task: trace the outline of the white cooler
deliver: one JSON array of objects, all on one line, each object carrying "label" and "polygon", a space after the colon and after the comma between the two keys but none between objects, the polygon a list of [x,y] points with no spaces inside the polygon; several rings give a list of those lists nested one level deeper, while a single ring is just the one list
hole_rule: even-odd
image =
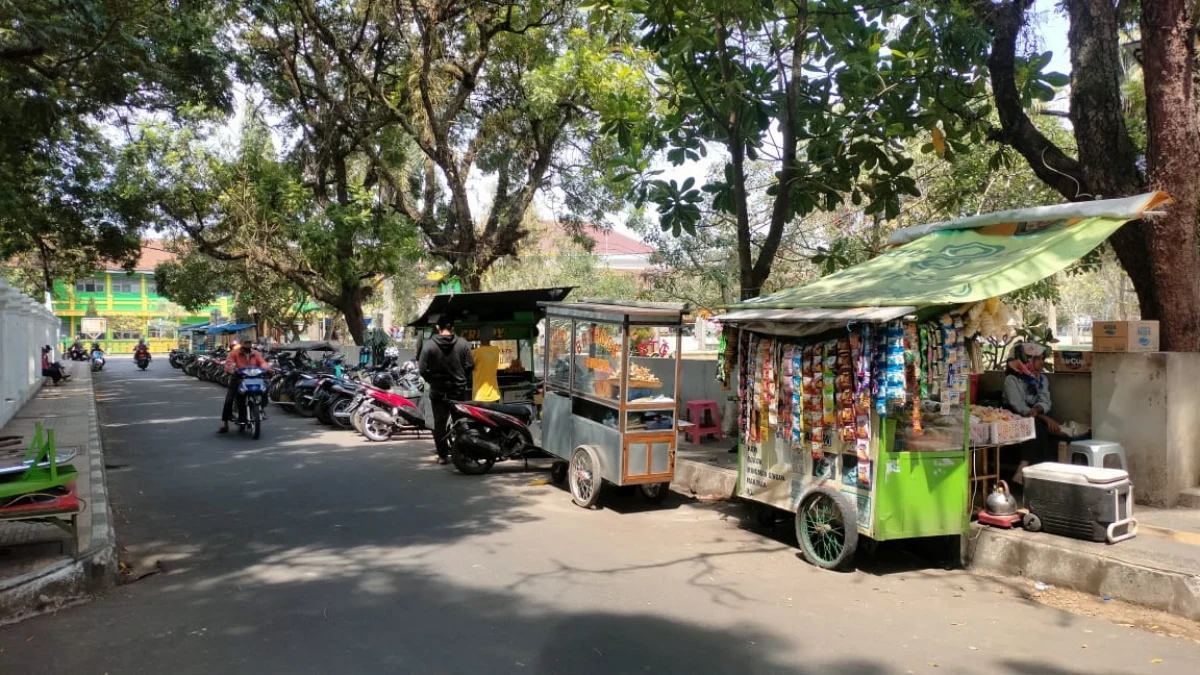
[{"label": "white cooler", "polygon": [[1025,523],[1027,529],[1094,541],[1114,543],[1135,537],[1138,523],[1132,516],[1133,503],[1132,486],[1125,470],[1057,463],[1042,463],[1024,469],[1024,502],[1031,515]]}]

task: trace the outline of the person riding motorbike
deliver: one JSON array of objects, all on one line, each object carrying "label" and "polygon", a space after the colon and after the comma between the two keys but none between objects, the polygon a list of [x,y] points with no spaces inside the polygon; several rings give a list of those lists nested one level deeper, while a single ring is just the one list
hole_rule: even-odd
[{"label": "person riding motorbike", "polygon": [[138,343],[134,348],[134,362],[138,361],[140,357],[144,356],[148,361],[152,358],[147,344],[146,344],[144,339],[140,339]]},{"label": "person riding motorbike", "polygon": [[229,423],[232,419],[234,404],[239,402],[238,411],[242,410],[238,396],[239,383],[241,378],[237,376],[237,372],[244,368],[256,367],[268,372],[270,368],[268,363],[248,340],[239,344],[235,344],[228,354],[224,367],[225,371],[231,375],[230,382],[223,405],[222,416],[222,425],[218,431],[219,434],[229,433]]}]

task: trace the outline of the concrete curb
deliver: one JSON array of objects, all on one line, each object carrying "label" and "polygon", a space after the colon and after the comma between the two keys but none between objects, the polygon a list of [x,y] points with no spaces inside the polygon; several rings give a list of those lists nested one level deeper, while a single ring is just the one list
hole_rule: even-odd
[{"label": "concrete curb", "polygon": [[737,485],[737,470],[724,468],[706,463],[687,459],[677,459],[675,466],[675,476],[670,488],[684,495],[705,501],[728,500],[734,497]]},{"label": "concrete curb", "polygon": [[967,564],[971,571],[1007,576],[1021,576],[1054,585],[1098,596],[1104,596],[1172,613],[1193,620],[1200,621],[1200,575],[1131,562],[1102,552],[1082,550],[1069,546],[1057,546],[1022,531],[1005,531],[973,524],[967,544]]},{"label": "concrete curb", "polygon": [[116,586],[119,570],[115,532],[107,490],[103,449],[100,435],[93,380],[89,379],[90,395],[88,415],[89,438],[88,443],[91,477],[91,498],[83,517],[91,517],[91,536],[88,548],[75,556],[21,576],[0,580],[0,625],[5,625],[88,601],[100,593]]}]

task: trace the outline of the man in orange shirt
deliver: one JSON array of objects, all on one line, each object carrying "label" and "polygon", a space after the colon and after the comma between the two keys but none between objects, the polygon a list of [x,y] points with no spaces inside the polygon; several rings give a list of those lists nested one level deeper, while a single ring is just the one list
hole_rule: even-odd
[{"label": "man in orange shirt", "polygon": [[[224,366],[225,372],[232,375],[242,368],[257,367],[269,372],[269,365],[258,351],[253,349],[250,341],[245,341],[230,351]],[[233,416],[233,407],[237,397],[240,378],[233,376],[231,380],[225,399],[222,414],[222,425],[217,433],[224,434],[229,432],[229,423]]]}]

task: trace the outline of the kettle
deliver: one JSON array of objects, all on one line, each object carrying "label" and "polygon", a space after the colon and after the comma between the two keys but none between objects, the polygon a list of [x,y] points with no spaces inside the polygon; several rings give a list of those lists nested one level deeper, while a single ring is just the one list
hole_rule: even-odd
[{"label": "kettle", "polygon": [[992,493],[987,497],[986,504],[986,510],[989,514],[999,516],[1006,516],[1016,514],[1018,507],[1005,481],[999,480]]}]

